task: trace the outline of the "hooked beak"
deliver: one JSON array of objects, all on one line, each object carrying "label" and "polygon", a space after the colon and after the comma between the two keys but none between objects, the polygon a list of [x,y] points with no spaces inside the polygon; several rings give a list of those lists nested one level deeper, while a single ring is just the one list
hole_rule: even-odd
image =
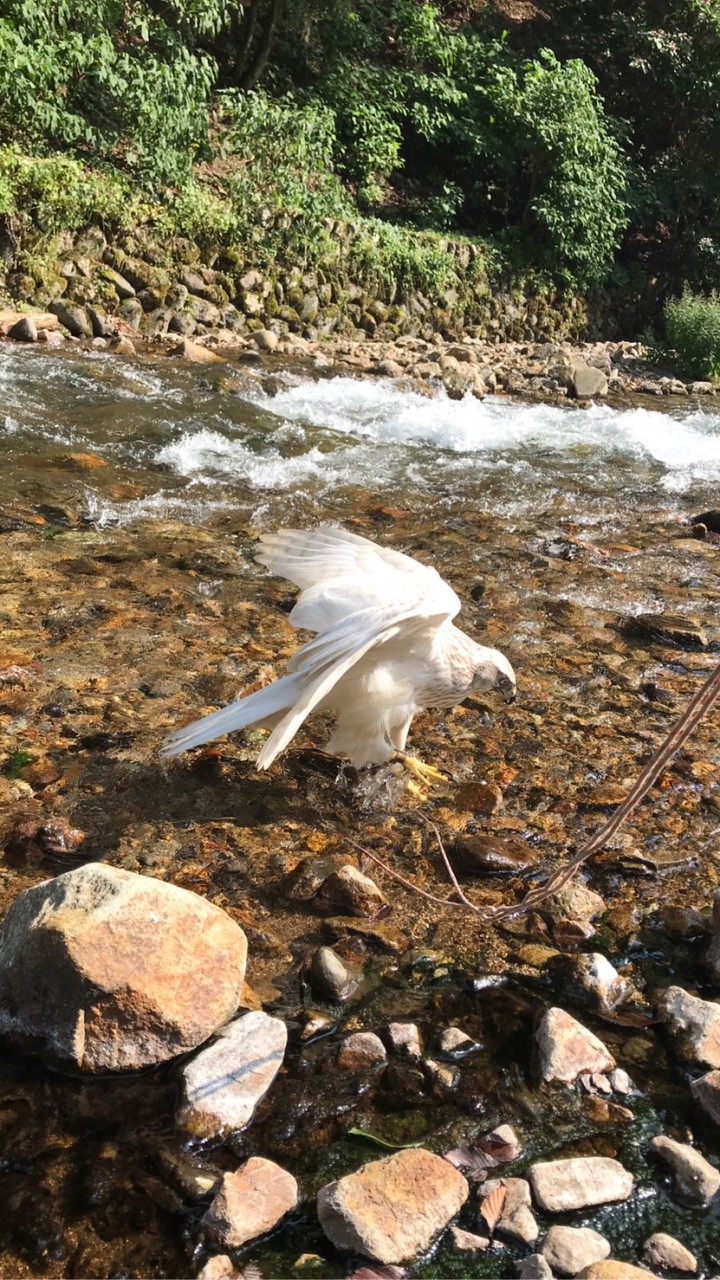
[{"label": "hooked beak", "polygon": [[507,704],[513,703],[517,697],[517,685],[512,685],[503,695],[503,701]]}]

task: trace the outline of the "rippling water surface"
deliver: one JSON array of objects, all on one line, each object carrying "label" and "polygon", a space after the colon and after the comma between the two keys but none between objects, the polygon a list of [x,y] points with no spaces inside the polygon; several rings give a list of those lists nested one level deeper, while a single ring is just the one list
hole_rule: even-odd
[{"label": "rippling water surface", "polygon": [[[75,500],[101,524],[130,522],[143,515],[168,514],[195,521],[256,495],[258,508],[273,520],[296,494],[322,511],[331,495],[351,496],[353,487],[388,495],[466,499],[492,512],[518,516],[530,506],[562,505],[590,524],[612,522],[617,505],[687,510],[710,501],[720,479],[720,417],[713,402],[661,402],[658,408],[525,404],[501,398],[450,400],[442,390],[433,398],[400,389],[389,380],[331,376],[317,379],[216,365],[210,372],[180,367],[167,359],[133,365],[102,354],[49,356],[30,349],[0,349],[3,408],[0,424],[1,490],[5,498],[21,501]],[[110,466],[78,477],[62,471],[69,453],[96,451]]]}]

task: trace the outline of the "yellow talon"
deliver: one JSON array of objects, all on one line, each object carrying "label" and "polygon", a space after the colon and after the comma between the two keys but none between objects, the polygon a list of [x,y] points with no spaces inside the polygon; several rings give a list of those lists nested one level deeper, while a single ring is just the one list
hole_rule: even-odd
[{"label": "yellow talon", "polygon": [[419,799],[425,799],[433,783],[447,783],[447,776],[432,765],[427,764],[416,757],[397,752],[396,759],[413,775],[415,780],[409,780],[407,784],[408,791]]}]

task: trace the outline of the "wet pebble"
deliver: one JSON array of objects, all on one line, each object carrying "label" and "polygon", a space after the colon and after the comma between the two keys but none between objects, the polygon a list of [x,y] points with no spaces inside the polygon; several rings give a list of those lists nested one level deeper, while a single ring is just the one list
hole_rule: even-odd
[{"label": "wet pebble", "polygon": [[483,1200],[498,1188],[504,1189],[505,1195],[501,1213],[495,1227],[495,1232],[505,1238],[523,1245],[532,1245],[537,1240],[539,1233],[538,1223],[532,1211],[530,1185],[526,1179],[510,1177],[499,1179],[489,1179],[480,1187],[481,1205],[481,1213]]},{"label": "wet pebble", "polygon": [[543,1016],[536,1033],[540,1079],[544,1082],[558,1081],[569,1084],[575,1081],[581,1073],[603,1073],[613,1070],[617,1063],[601,1040],[569,1014],[559,1008],[551,1008]]},{"label": "wet pebble", "polygon": [[518,1261],[516,1265],[516,1274],[519,1280],[553,1280],[553,1274],[549,1264],[541,1254],[534,1253]]},{"label": "wet pebble", "polygon": [[691,995],[680,987],[674,986],[667,989],[658,1001],[658,1014],[678,1043],[682,1056],[688,1060],[714,1068],[720,1067],[720,1005]]},{"label": "wet pebble", "polygon": [[455,1252],[484,1252],[489,1248],[490,1242],[488,1238],[473,1233],[453,1225],[450,1230],[450,1236],[452,1247]]},{"label": "wet pebble", "polygon": [[591,1156],[565,1159],[534,1164],[529,1171],[529,1179],[535,1202],[545,1212],[563,1212],[628,1199],[632,1192],[635,1178],[616,1160],[608,1157]]},{"label": "wet pebble", "polygon": [[630,984],[618,972],[606,957],[600,953],[589,953],[574,958],[573,967],[575,975],[580,986],[591,998],[596,1007],[603,1010],[611,1010],[616,1008],[628,994]]},{"label": "wet pebble", "polygon": [[670,1235],[663,1232],[657,1232],[647,1239],[643,1248],[643,1260],[651,1266],[664,1270],[679,1271],[684,1273],[693,1274],[698,1270],[698,1264],[695,1255],[679,1241]]},{"label": "wet pebble", "polygon": [[716,1124],[720,1126],[720,1070],[712,1070],[691,1083],[691,1090],[694,1098],[707,1113]]},{"label": "wet pebble", "polygon": [[648,1271],[644,1268],[622,1261],[607,1259],[595,1262],[584,1268],[579,1274],[580,1280],[647,1280],[655,1274]]},{"label": "wet pebble", "polygon": [[310,978],[314,990],[319,994],[334,1002],[342,1002],[350,998],[358,984],[357,980],[334,951],[328,947],[322,947],[314,954],[310,968]]},{"label": "wet pebble", "polygon": [[236,1171],[223,1176],[220,1186],[208,1210],[200,1222],[205,1234],[213,1243],[222,1248],[236,1249],[271,1230],[297,1205],[298,1195],[297,1182],[293,1176],[272,1161],[259,1157],[252,1157]]},{"label": "wet pebble", "polygon": [[450,1064],[436,1061],[432,1059],[427,1059],[424,1064],[425,1073],[436,1092],[442,1092],[455,1089],[459,1084],[461,1077],[460,1071]]},{"label": "wet pebble", "polygon": [[705,958],[705,964],[709,972],[710,978],[714,985],[720,986],[720,890],[714,895],[712,913],[712,934],[710,942]]},{"label": "wet pebble", "polygon": [[398,1056],[413,1059],[418,1059],[422,1056],[423,1048],[422,1038],[418,1027],[412,1023],[392,1022],[385,1028],[384,1036],[392,1052]]},{"label": "wet pebble", "polygon": [[217,1254],[208,1260],[198,1274],[197,1280],[242,1280],[242,1273],[235,1267],[230,1256],[223,1254]]},{"label": "wet pebble", "polygon": [[198,1137],[207,1137],[244,1128],[251,1118],[257,1104],[269,1089],[283,1062],[287,1039],[287,1032],[284,1022],[261,1011],[253,1011],[222,1028],[215,1042],[203,1050],[185,1066],[182,1074],[183,1100],[177,1118],[180,1128]]},{"label": "wet pebble", "polygon": [[440,1037],[439,1048],[443,1054],[461,1057],[471,1052],[479,1047],[475,1041],[458,1027],[452,1026],[445,1029]]},{"label": "wet pebble", "polygon": [[565,1276],[575,1276],[593,1263],[608,1258],[611,1251],[610,1243],[599,1232],[587,1227],[574,1227],[557,1225],[550,1228],[543,1243],[541,1252],[553,1271]]},{"label": "wet pebble", "polygon": [[330,874],[322,883],[315,897],[313,904],[316,910],[327,913],[372,918],[389,907],[388,900],[372,879],[365,875],[352,865],[346,865]]},{"label": "wet pebble", "polygon": [[447,1225],[467,1199],[469,1188],[466,1179],[444,1159],[423,1149],[402,1150],[387,1158],[369,1163],[360,1170],[323,1187],[317,1197],[318,1216],[324,1232],[337,1248],[362,1254],[383,1263],[396,1264],[411,1261],[425,1252],[434,1239]]},{"label": "wet pebble", "polygon": [[678,1198],[686,1203],[706,1206],[720,1189],[720,1172],[693,1147],[679,1142],[665,1135],[658,1135],[652,1139],[649,1145],[650,1151],[670,1167],[673,1177],[673,1189]]},{"label": "wet pebble", "polygon": [[358,1032],[347,1036],[340,1045],[337,1056],[337,1064],[340,1069],[355,1072],[368,1072],[383,1065],[387,1060],[387,1052],[380,1038],[374,1032]]},{"label": "wet pebble", "polygon": [[540,858],[537,851],[520,840],[506,839],[483,833],[460,837],[455,840],[450,851],[453,863],[457,871],[467,876],[505,875],[522,872],[535,866]]}]

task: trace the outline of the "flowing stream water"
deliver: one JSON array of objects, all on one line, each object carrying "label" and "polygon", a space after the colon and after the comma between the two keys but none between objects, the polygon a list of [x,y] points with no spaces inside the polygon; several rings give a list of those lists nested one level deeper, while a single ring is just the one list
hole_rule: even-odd
[{"label": "flowing stream water", "polygon": [[[280,672],[271,665],[290,650],[287,584],[272,582],[253,564],[253,540],[259,529],[331,519],[435,563],[464,599],[463,625],[508,651],[518,670],[521,697],[512,711],[483,706],[423,719],[416,734],[460,782],[428,811],[447,833],[471,831],[524,841],[536,861],[521,875],[478,882],[488,903],[517,894],[595,829],[715,660],[720,640],[720,547],[690,536],[690,517],[720,506],[720,413],[711,399],[591,407],[423,395],[389,381],[259,363],[191,367],[160,357],[129,362],[77,347],[59,355],[0,345],[0,600],[8,662],[30,672],[28,689],[9,686],[0,703],[0,767],[24,751],[57,764],[31,774],[35,805],[88,831],[87,853],[206,892],[250,928],[250,982],[292,1028],[288,1064],[256,1123],[226,1146],[199,1152],[223,1169],[256,1152],[293,1168],[309,1207],[318,1185],[385,1151],[347,1140],[347,1124],[442,1150],[507,1118],[523,1130],[527,1162],[554,1153],[618,1154],[639,1178],[631,1204],[602,1209],[592,1219],[623,1257],[636,1259],[650,1230],[669,1229],[697,1249],[702,1277],[720,1268],[719,1214],[679,1209],[644,1159],[649,1135],[690,1125],[716,1161],[720,1144],[689,1106],[687,1080],[647,1011],[656,984],[678,980],[711,997],[700,967],[701,928],[667,924],[671,910],[707,908],[720,879],[717,724],[706,726],[623,840],[590,873],[611,909],[597,941],[562,936],[539,918],[504,938],[383,884],[393,899],[393,928],[413,945],[404,954],[372,936],[361,962],[377,972],[357,1007],[329,1011],[338,1027],[375,1029],[393,1019],[416,1019],[430,1041],[437,1025],[460,1024],[484,1048],[453,1097],[395,1077],[370,1090],[334,1079],[330,1038],[304,1047],[298,1037],[308,999],[302,958],[327,937],[306,905],[286,904],[282,876],[308,851],[344,852],[343,833],[360,835],[409,876],[439,876],[411,810],[349,809],[333,778],[313,773],[293,754],[262,780],[251,769],[257,744],[223,743],[218,756],[163,772],[156,751],[166,729]],[[200,1212],[167,1185],[164,1171],[186,1151],[173,1126],[175,1065],[134,1078],[82,1083],[9,1053],[0,1060],[0,1276],[195,1275],[203,1255],[192,1256]],[[537,1094],[528,1057],[534,1013],[571,988],[533,966],[528,941],[554,953],[597,947],[630,973],[644,1017],[602,1029],[640,1086],[627,1129],[589,1113],[579,1093]],[[307,1206],[274,1238],[244,1252],[270,1277],[344,1277],[348,1264],[330,1249]],[[414,1271],[419,1277],[513,1275],[514,1253],[460,1259],[444,1248]],[[12,845],[0,871],[2,900],[67,866]],[[645,613],[678,615],[704,634],[685,645],[627,632],[628,620]],[[504,790],[504,808],[485,814],[472,787],[481,775]]]}]

